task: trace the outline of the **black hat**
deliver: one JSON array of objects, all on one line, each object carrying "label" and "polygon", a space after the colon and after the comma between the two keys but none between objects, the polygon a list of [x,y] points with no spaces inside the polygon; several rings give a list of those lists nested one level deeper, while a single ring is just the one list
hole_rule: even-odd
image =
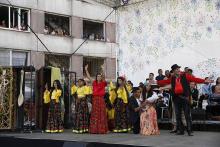
[{"label": "black hat", "polygon": [[133,93],[134,93],[138,90],[140,90],[140,88],[138,87],[133,87],[132,92]]},{"label": "black hat", "polygon": [[171,66],[172,71],[173,71],[178,68],[181,68],[179,65],[175,64]]}]

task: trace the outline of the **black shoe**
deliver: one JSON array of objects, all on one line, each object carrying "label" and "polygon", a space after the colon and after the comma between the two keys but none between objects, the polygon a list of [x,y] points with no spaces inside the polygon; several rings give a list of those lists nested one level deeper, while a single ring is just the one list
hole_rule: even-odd
[{"label": "black shoe", "polygon": [[177,130],[173,130],[171,131],[169,132],[171,133],[177,133]]},{"label": "black shoe", "polygon": [[188,135],[189,136],[193,136],[192,132],[191,131],[187,131]]},{"label": "black shoe", "polygon": [[184,131],[180,131],[175,134],[177,135],[184,135]]}]

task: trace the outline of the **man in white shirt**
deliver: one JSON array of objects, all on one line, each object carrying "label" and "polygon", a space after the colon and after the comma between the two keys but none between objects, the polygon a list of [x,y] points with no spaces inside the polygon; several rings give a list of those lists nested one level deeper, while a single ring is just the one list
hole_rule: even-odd
[{"label": "man in white shirt", "polygon": [[134,87],[132,92],[133,94],[129,100],[130,117],[132,123],[133,129],[133,133],[135,134],[139,134],[140,130],[140,112],[143,107],[140,100],[141,91],[139,87]]}]

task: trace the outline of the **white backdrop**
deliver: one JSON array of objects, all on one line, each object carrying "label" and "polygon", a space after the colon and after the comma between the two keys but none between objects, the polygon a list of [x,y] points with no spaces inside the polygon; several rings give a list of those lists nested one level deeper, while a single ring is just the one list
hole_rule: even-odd
[{"label": "white backdrop", "polygon": [[177,63],[183,67],[187,66],[193,69],[196,76],[204,77],[207,76],[220,76],[220,0],[149,0],[144,2],[120,8],[118,11],[118,36],[119,48],[117,56],[119,63],[118,71],[120,75],[125,75],[128,79],[133,81],[136,86],[139,82],[144,81],[150,72],[157,74],[157,70],[161,68],[164,70],[169,69],[172,64]]}]

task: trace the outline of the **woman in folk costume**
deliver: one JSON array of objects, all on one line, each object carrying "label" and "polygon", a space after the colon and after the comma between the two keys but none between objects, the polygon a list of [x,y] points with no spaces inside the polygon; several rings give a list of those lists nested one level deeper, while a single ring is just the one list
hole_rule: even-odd
[{"label": "woman in folk costume", "polygon": [[109,131],[113,131],[114,129],[115,124],[114,121],[115,114],[114,103],[116,96],[115,89],[110,88],[113,87],[114,87],[112,81],[111,81],[106,91],[105,98],[105,99],[107,110],[108,125]]},{"label": "woman in folk costume", "polygon": [[71,89],[71,95],[74,95],[75,99],[75,111],[74,115],[75,121],[74,126],[73,133],[83,133],[88,132],[89,126],[89,110],[88,106],[87,95],[89,94],[89,90],[85,85],[85,81],[83,79],[79,79],[78,82],[78,86],[73,85]]},{"label": "woman in folk costume", "polygon": [[51,92],[51,97],[50,106],[49,110],[48,115],[47,127],[46,132],[52,133],[63,132],[63,121],[61,115],[61,104],[62,88],[59,80],[55,80],[53,83],[53,86]]},{"label": "woman in folk costume", "polygon": [[[89,111],[89,115],[91,113],[92,107],[92,95],[93,91],[92,90],[92,86],[90,81],[86,81],[88,79],[85,79],[86,84],[85,86],[87,90],[88,94],[86,97],[87,97]],[[88,116],[90,117],[90,115]]]},{"label": "woman in folk costume", "polygon": [[146,88],[146,92],[144,92],[144,95],[146,95],[146,100],[144,100],[145,107],[141,110],[144,111],[141,113],[140,120],[140,134],[145,135],[158,135],[160,134],[157,121],[157,113],[154,105],[157,100],[158,99],[162,97],[162,93],[158,94],[155,92],[153,92],[152,86],[149,84],[147,84],[145,88]]},{"label": "woman in folk costume", "polygon": [[118,77],[117,79],[117,83],[115,89],[116,98],[114,102],[115,114],[115,129],[112,131],[116,133],[127,132],[131,130],[130,125],[129,115],[128,102],[129,94],[126,85],[125,78],[123,77]]},{"label": "woman in folk costume", "polygon": [[[107,85],[107,84],[104,78],[104,74],[98,74],[97,73],[96,78],[93,82],[93,90],[92,105],[92,109],[90,119],[90,124],[89,131],[90,133],[99,134],[106,134],[108,131],[107,118],[106,111],[106,107],[104,98],[105,92],[105,88]],[[88,78],[92,81],[92,79],[88,71],[88,65],[86,65],[85,68],[86,73]],[[102,65],[102,69],[103,71],[103,67]]]}]

